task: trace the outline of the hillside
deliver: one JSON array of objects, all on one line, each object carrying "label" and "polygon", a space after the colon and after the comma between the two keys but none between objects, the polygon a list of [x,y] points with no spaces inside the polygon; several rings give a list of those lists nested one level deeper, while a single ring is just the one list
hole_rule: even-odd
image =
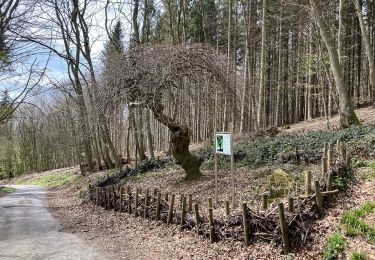
[{"label": "hillside", "polygon": [[[304,246],[293,251],[294,259],[316,259],[321,257],[328,236],[335,232],[341,232],[344,236],[347,228],[342,222],[344,212],[358,208],[367,202],[375,202],[375,198],[372,189],[375,184],[375,128],[373,124],[372,109],[368,108],[357,111],[366,126],[362,127],[336,131],[301,131],[301,129],[318,129],[325,123],[323,118],[295,125],[275,137],[265,137],[246,139],[240,138],[235,147],[236,161],[236,193],[238,202],[245,201],[252,210],[261,212],[261,195],[268,191],[269,177],[275,169],[283,169],[294,177],[295,185],[290,192],[295,195],[303,193],[304,171],[311,170],[316,179],[320,174],[320,157],[324,142],[335,143],[338,138],[343,141],[353,159],[355,181],[350,182],[345,193],[340,194],[335,202],[326,209],[326,218],[314,222],[309,228],[309,238]],[[74,193],[82,188],[81,183],[77,186],[73,184],[65,188],[53,191],[49,200],[55,216],[60,219],[68,232],[76,232],[98,246],[103,246],[117,257],[144,259],[192,259],[212,258],[219,259],[253,257],[260,259],[280,259],[281,247],[277,244],[256,241],[248,247],[243,246],[243,242],[231,239],[210,244],[208,240],[195,236],[194,231],[181,231],[177,225],[170,226],[149,220],[144,220],[125,213],[109,212],[93,206],[89,203],[83,203]],[[175,194],[177,202],[180,194],[192,194],[194,203],[200,204],[201,214],[206,215],[208,199],[214,197],[214,172],[208,149],[198,149],[197,153],[208,158],[203,166],[204,175],[200,180],[192,182],[184,182],[181,169],[172,163],[162,165],[156,164],[156,169],[144,172],[140,171],[135,175],[118,180],[115,178],[111,181],[129,187],[133,191],[137,188],[141,188],[143,193],[147,188],[152,192],[155,188],[164,193]],[[213,207],[215,220],[226,221],[224,202],[230,197],[230,182],[227,158],[221,158],[219,165],[219,203]],[[374,257],[374,244],[364,236],[359,233],[353,237],[345,236],[346,243],[344,254],[348,256],[354,252],[365,252],[369,258]],[[109,180],[117,175],[104,172],[91,175],[90,179],[96,178],[93,185]],[[296,163],[292,158],[295,145],[299,147],[300,155],[309,161]],[[270,208],[274,208],[279,200],[284,200],[282,196],[269,200]],[[375,215],[372,211],[366,214],[366,222],[370,224]],[[286,162],[279,159],[286,158]]]}]

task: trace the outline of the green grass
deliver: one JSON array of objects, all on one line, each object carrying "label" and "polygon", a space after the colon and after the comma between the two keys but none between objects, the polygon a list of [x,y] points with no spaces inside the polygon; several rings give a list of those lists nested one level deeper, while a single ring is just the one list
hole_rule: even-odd
[{"label": "green grass", "polygon": [[362,252],[353,252],[350,256],[350,258],[348,259],[353,260],[367,260],[368,258],[367,254],[366,254]]},{"label": "green grass", "polygon": [[369,162],[369,164],[368,164],[371,169],[375,171],[375,161],[371,161],[373,162]]},{"label": "green grass", "polygon": [[28,183],[27,184],[35,185],[45,187],[56,187],[64,185],[72,179],[74,175],[74,173],[70,172],[64,172],[60,173],[52,173],[47,175],[39,176],[34,179],[33,179]]},{"label": "green grass", "polygon": [[0,187],[0,193],[7,193],[12,192],[16,190],[15,188],[4,187]]},{"label": "green grass", "polygon": [[339,233],[335,233],[331,235],[328,238],[324,248],[323,257],[324,260],[334,260],[338,259],[339,254],[343,252],[344,251],[346,242],[344,237]]},{"label": "green grass", "polygon": [[349,211],[344,212],[341,218],[341,223],[345,224],[346,230],[345,234],[348,236],[356,236],[361,234],[368,238],[370,242],[375,243],[375,228],[366,223],[363,218],[368,214],[373,213],[375,206],[374,202],[368,201],[363,204],[360,208]]}]

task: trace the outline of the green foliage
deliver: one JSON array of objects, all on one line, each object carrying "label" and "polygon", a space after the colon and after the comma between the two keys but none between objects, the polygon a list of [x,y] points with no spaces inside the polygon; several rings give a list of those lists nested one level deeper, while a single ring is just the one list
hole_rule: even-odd
[{"label": "green foliage", "polygon": [[353,166],[354,168],[358,168],[369,167],[369,165],[368,161],[364,160],[358,160],[358,162],[357,160]]},{"label": "green foliage", "polygon": [[0,193],[7,193],[12,192],[16,190],[15,188],[5,187],[0,187]]},{"label": "green foliage", "polygon": [[[375,156],[375,125],[364,127],[353,127],[335,132],[316,131],[312,131],[302,134],[281,134],[274,137],[264,137],[246,140],[235,144],[234,151],[235,162],[237,166],[243,166],[256,168],[274,163],[279,157],[288,153],[297,145],[300,151],[309,151],[307,155],[319,161],[321,159],[324,143],[328,143],[335,144],[338,139],[345,143],[349,154],[355,157],[368,158]],[[213,150],[211,146],[195,151],[195,154],[206,161],[214,159],[212,155]],[[229,162],[230,160],[229,155],[219,159]],[[375,162],[373,166],[375,169]],[[339,185],[344,183],[338,183]]]},{"label": "green foliage", "polygon": [[340,190],[344,190],[347,186],[347,182],[346,178],[344,178],[341,176],[337,176],[335,179],[335,187],[336,187]]},{"label": "green foliage", "polygon": [[368,258],[367,254],[362,252],[354,252],[351,254],[349,259],[352,260],[367,260]]},{"label": "green foliage", "polygon": [[344,237],[339,233],[335,233],[331,235],[328,238],[324,248],[323,257],[324,260],[334,260],[338,259],[339,254],[343,252],[344,251],[346,242]]},{"label": "green foliage", "polygon": [[73,172],[57,172],[46,175],[42,175],[30,181],[28,184],[40,186],[45,187],[58,187],[63,185],[70,181],[73,178],[74,174]]},{"label": "green foliage", "polygon": [[102,53],[104,60],[110,59],[113,55],[117,55],[124,52],[123,34],[122,25],[120,21],[117,21],[114,27],[111,32],[111,35],[109,40],[105,45],[104,51]]},{"label": "green foliage", "polygon": [[352,211],[345,211],[342,216],[341,219],[341,223],[345,224],[346,230],[346,235],[351,236],[356,236],[360,234],[362,234],[368,238],[371,242],[375,242],[375,229],[366,223],[363,219],[366,215],[367,214],[371,213],[374,211],[375,205],[373,202],[368,201],[363,204],[359,209],[355,209]]},{"label": "green foliage", "polygon": [[188,35],[190,42],[195,43],[203,43],[216,44],[217,30],[217,21],[218,9],[216,5],[215,0],[211,0],[199,1],[193,0],[190,7],[190,12],[187,23],[188,25]]}]

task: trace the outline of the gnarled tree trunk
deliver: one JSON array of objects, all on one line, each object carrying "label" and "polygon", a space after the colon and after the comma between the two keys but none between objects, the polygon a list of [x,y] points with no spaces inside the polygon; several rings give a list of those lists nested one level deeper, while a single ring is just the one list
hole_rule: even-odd
[{"label": "gnarled tree trunk", "polygon": [[174,158],[180,163],[182,167],[185,171],[186,175],[185,180],[192,180],[198,178],[202,175],[199,169],[202,163],[200,160],[192,155],[189,150],[191,132],[189,128],[185,126],[177,126],[179,127],[169,128],[171,132],[171,137],[170,141],[171,145],[171,152]]},{"label": "gnarled tree trunk", "polygon": [[189,128],[178,124],[170,117],[164,114],[163,113],[163,107],[160,103],[156,106],[152,106],[151,109],[153,113],[155,118],[160,122],[168,127],[171,132],[170,145],[170,150],[174,158],[180,163],[186,174],[185,179],[188,180],[193,180],[198,178],[202,176],[200,168],[202,161],[197,158],[190,153],[189,149],[191,132]]}]

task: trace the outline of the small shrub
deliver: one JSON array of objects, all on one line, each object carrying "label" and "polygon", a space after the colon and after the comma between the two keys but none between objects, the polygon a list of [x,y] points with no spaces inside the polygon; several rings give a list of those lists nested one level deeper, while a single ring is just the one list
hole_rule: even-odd
[{"label": "small shrub", "polygon": [[324,248],[323,257],[324,260],[334,260],[338,259],[339,254],[343,252],[345,248],[345,239],[342,235],[338,233],[335,233],[329,236]]},{"label": "small shrub", "polygon": [[345,211],[342,216],[341,221],[342,223],[350,225],[355,227],[357,225],[358,221],[357,217],[353,213],[349,211]]},{"label": "small shrub", "polygon": [[366,214],[365,213],[362,209],[358,209],[354,210],[354,215],[357,217],[362,217]]},{"label": "small shrub", "polygon": [[358,235],[359,235],[359,233],[358,229],[351,226],[347,226],[345,231],[345,235],[349,237],[354,237]]},{"label": "small shrub", "polygon": [[360,168],[367,167],[369,166],[367,161],[363,160],[359,160],[361,161],[357,161],[353,166],[355,168]]},{"label": "small shrub", "polygon": [[350,256],[350,260],[366,260],[368,259],[367,254],[366,254],[362,252],[353,252]]},{"label": "small shrub", "polygon": [[366,213],[372,213],[375,207],[375,203],[371,202],[372,201],[369,201],[365,202],[362,206],[362,210]]}]

